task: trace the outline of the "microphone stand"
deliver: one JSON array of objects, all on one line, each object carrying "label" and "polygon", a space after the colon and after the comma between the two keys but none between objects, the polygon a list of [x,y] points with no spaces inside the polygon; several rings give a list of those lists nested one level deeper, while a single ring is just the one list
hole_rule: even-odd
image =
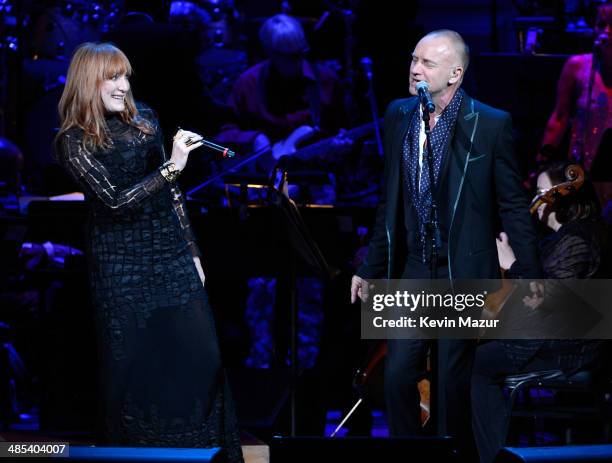
[{"label": "microphone stand", "polygon": [[271,147],[264,147],[253,153],[243,158],[239,161],[233,164],[229,167],[215,174],[204,182],[187,191],[186,195],[187,199],[193,199],[192,196],[202,189],[213,183],[213,182],[227,174],[235,171],[247,164],[254,161],[271,150]]},{"label": "microphone stand", "polygon": [[437,270],[438,252],[441,247],[441,237],[437,203],[434,192],[434,167],[433,152],[431,142],[431,131],[429,121],[430,114],[424,106],[422,106],[422,118],[424,123],[426,139],[426,153],[429,173],[429,183],[431,192],[430,215],[430,220],[427,225],[427,233],[426,242],[430,240],[429,258],[430,256],[430,278],[433,279],[437,278]]},{"label": "microphone stand", "polygon": [[[430,264],[430,279],[437,279],[437,274],[438,252],[441,247],[441,237],[437,203],[434,191],[434,168],[433,151],[431,141],[431,130],[429,122],[430,114],[424,105],[422,107],[422,117],[424,124],[426,139],[426,145],[425,149],[429,171],[429,181],[431,193],[430,214],[430,219],[427,225],[427,231],[426,244],[429,239],[430,246],[429,250]],[[430,410],[430,416],[437,417],[437,436],[443,436],[447,435],[446,414],[447,411],[443,377],[445,377],[444,371],[444,367],[446,360],[442,358],[442,349],[438,343],[432,343],[431,348],[431,358],[436,360],[437,366],[432,369],[432,376],[431,380],[432,390],[436,390],[436,396],[437,400],[431,401]]]}]

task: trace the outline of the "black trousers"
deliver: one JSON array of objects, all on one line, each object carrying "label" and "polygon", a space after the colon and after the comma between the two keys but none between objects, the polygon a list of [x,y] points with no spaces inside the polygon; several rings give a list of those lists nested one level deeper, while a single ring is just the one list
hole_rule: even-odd
[{"label": "black trousers", "polygon": [[[439,340],[437,344],[438,354],[432,363],[438,374],[439,389],[432,389],[432,403],[440,409],[438,427],[442,434],[455,436],[460,451],[467,461],[475,453],[471,429],[470,406],[470,379],[476,343],[471,340]],[[394,437],[402,437],[421,433],[420,410],[420,396],[417,385],[424,376],[426,355],[432,341],[425,340],[389,339],[388,350],[385,366],[385,397],[390,435]],[[429,278],[428,266],[418,261],[408,260],[402,277],[412,279]],[[440,266],[437,273],[438,278],[448,278],[447,266]]]},{"label": "black trousers", "polygon": [[[432,341],[418,340],[389,339],[385,368],[385,395],[390,435],[396,437],[419,434],[421,430],[420,413],[420,395],[416,384],[425,376],[425,357]],[[441,340],[437,342],[438,355],[434,362],[434,369],[438,361],[438,380],[440,384],[440,397],[436,393],[436,389],[431,390],[434,407],[441,407],[439,427],[443,434],[455,436],[458,442],[458,447],[465,452],[472,448],[472,442],[470,412],[470,379],[475,348],[475,342],[471,340]]]}]

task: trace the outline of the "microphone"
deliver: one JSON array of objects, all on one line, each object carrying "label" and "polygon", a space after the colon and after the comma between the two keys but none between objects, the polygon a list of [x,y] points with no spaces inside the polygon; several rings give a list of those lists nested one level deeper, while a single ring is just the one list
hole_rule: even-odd
[{"label": "microphone", "polygon": [[427,81],[421,81],[416,84],[416,89],[423,109],[429,113],[433,113],[435,110],[435,106],[432,100],[431,95],[429,92],[429,87]]},{"label": "microphone", "polygon": [[363,57],[360,61],[360,63],[368,80],[371,81],[373,77],[373,69],[372,71],[373,64],[372,59],[369,57]]},{"label": "microphone", "polygon": [[223,158],[230,158],[235,157],[236,153],[228,148],[219,145],[204,139],[205,138],[195,139],[196,140],[189,138],[184,145],[188,146],[192,145],[196,143],[202,143],[202,147],[203,146],[215,151],[221,152]]}]

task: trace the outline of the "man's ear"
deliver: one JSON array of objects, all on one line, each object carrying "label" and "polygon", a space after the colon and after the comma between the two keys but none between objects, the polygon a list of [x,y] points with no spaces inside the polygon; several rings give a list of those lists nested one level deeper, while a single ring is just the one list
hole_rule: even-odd
[{"label": "man's ear", "polygon": [[452,85],[453,84],[460,81],[463,75],[464,70],[462,66],[455,66],[453,70],[451,71],[448,83]]}]

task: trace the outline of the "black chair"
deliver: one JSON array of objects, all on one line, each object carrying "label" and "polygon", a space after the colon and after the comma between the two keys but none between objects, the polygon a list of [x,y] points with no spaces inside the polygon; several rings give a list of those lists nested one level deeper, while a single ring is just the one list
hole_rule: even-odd
[{"label": "black chair", "polygon": [[[545,370],[507,376],[504,381],[504,387],[510,391],[509,399],[511,411],[508,416],[507,430],[512,418],[529,418],[532,425],[530,435],[530,444],[533,443],[537,422],[545,420],[557,420],[564,423],[564,441],[566,445],[574,443],[574,432],[578,424],[583,424],[594,419],[600,420],[603,425],[601,438],[605,442],[610,442],[610,388],[608,379],[601,380],[600,368],[586,368],[564,372],[560,370]],[[531,400],[530,391],[537,388],[556,392],[553,403],[535,403]],[[575,398],[581,396],[578,404],[570,404],[558,403],[560,393],[567,393]],[[524,398],[524,406],[517,407],[517,397],[522,394]]]}]

